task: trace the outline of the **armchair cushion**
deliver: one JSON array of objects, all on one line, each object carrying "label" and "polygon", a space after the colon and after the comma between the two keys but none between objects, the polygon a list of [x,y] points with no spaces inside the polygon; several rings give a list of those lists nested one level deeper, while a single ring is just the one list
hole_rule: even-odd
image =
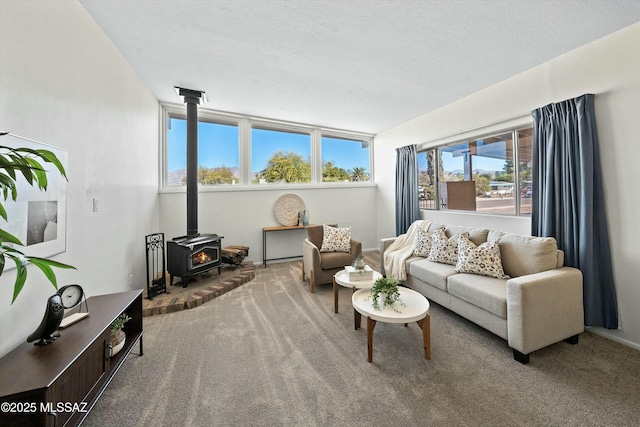
[{"label": "armchair cushion", "polygon": [[351,228],[338,228],[325,225],[323,227],[323,237],[322,244],[320,248],[320,252],[350,252],[351,248]]},{"label": "armchair cushion", "polygon": [[338,268],[344,268],[344,267],[352,264],[354,256],[348,252],[328,252],[326,253],[322,253],[320,265],[323,270],[328,270]]}]

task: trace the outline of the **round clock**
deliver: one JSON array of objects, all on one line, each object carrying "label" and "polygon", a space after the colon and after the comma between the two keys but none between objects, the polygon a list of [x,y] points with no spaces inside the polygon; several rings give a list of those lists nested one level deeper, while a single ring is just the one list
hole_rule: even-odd
[{"label": "round clock", "polygon": [[62,286],[58,291],[58,295],[60,295],[64,308],[66,309],[74,307],[81,302],[84,295],[83,290],[81,286],[76,284]]}]

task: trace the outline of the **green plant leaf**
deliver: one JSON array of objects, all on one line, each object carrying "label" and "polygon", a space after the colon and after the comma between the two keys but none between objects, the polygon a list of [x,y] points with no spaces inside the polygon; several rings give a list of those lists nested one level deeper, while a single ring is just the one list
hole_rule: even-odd
[{"label": "green plant leaf", "polygon": [[[13,243],[22,246],[24,246],[20,240],[16,237],[9,233],[1,229],[0,230],[0,241],[5,242]],[[3,251],[5,249],[4,245],[3,247]]]},{"label": "green plant leaf", "polygon": [[5,264],[5,260],[4,253],[0,251],[0,276],[1,276],[3,271],[4,271]]},{"label": "green plant leaf", "polygon": [[16,186],[15,181],[8,176],[4,174],[0,174],[0,187],[2,187],[4,192],[4,199],[7,200],[8,192],[10,188],[12,192],[12,194]]},{"label": "green plant leaf", "polygon": [[10,177],[11,177],[14,181],[16,177],[12,161],[6,157],[4,155],[0,154],[0,168],[4,169]]},{"label": "green plant leaf", "polygon": [[16,277],[14,285],[14,291],[11,304],[13,303],[23,288],[26,281],[27,275],[27,271],[25,262],[24,257],[20,257],[11,255],[9,256],[14,259],[15,263],[16,263],[17,269]]},{"label": "green plant leaf", "polygon": [[27,257],[28,261],[32,262],[32,264],[34,260],[47,263],[49,266],[58,268],[71,269],[76,269],[75,267],[70,265],[59,262],[53,260],[42,258],[28,256],[30,257]]},{"label": "green plant leaf", "polygon": [[57,282],[55,274],[50,266],[48,260],[38,258],[30,257],[26,257],[30,262],[41,270],[47,278],[52,284],[56,290],[58,289]]},{"label": "green plant leaf", "polygon": [[6,211],[3,205],[0,202],[0,216],[6,221],[8,221],[8,219]]},{"label": "green plant leaf", "polygon": [[46,150],[40,149],[36,150],[39,156],[47,162],[55,165],[59,172],[63,177],[67,178],[65,168],[53,152]]},{"label": "green plant leaf", "polygon": [[42,167],[39,162],[34,159],[30,158],[26,158],[26,160],[32,168],[33,174],[41,190],[46,191],[47,186],[48,182],[47,178],[46,173]]}]

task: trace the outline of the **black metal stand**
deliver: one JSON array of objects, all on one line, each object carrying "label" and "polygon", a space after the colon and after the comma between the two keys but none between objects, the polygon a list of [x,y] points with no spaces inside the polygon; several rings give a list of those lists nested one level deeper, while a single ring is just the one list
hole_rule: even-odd
[{"label": "black metal stand", "polygon": [[164,233],[158,233],[145,236],[146,246],[146,257],[147,279],[147,299],[151,299],[161,293],[169,293],[166,288],[166,273],[164,244]]}]

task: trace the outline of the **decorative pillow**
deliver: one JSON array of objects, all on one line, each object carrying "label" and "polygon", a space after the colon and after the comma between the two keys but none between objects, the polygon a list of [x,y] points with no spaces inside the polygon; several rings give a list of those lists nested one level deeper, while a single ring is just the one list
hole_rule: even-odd
[{"label": "decorative pillow", "polygon": [[447,238],[445,232],[444,228],[438,228],[431,235],[432,245],[428,256],[428,260],[445,264],[456,265],[458,258],[458,238],[465,235],[468,240],[469,236],[467,232],[460,234],[453,235],[451,238]]},{"label": "decorative pillow", "polygon": [[428,256],[432,245],[431,240],[431,235],[425,230],[418,228],[414,243],[413,255],[421,256],[426,258]]},{"label": "decorative pillow", "polygon": [[455,269],[459,273],[472,273],[502,279],[506,279],[510,277],[505,275],[503,269],[499,245],[498,241],[489,241],[477,246],[465,236],[461,235],[458,241],[458,258]]},{"label": "decorative pillow", "polygon": [[323,225],[323,239],[321,249],[320,247],[320,252],[350,252],[351,248],[351,228],[340,228]]}]

